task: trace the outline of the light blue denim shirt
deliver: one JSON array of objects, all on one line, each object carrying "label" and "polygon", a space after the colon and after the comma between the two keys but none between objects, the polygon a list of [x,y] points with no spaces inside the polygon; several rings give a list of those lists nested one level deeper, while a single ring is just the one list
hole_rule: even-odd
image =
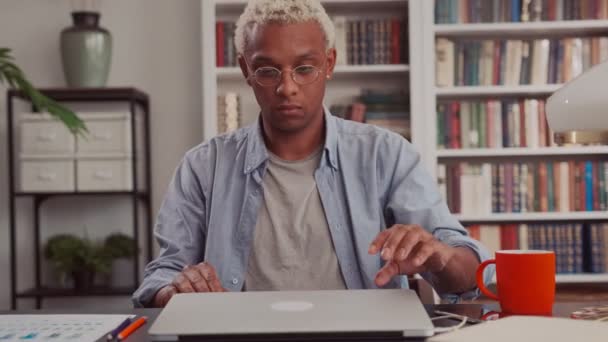
[{"label": "light blue denim shirt", "polygon": [[[348,289],[362,289],[377,288],[373,280],[384,263],[378,255],[368,255],[368,247],[380,231],[396,224],[417,224],[428,230],[439,240],[451,246],[465,246],[471,248],[482,262],[490,256],[483,246],[468,236],[467,232],[451,214],[434,181],[423,167],[420,157],[411,144],[398,135],[375,126],[347,121],[333,116],[326,110],[326,133],[323,154],[318,168],[314,174],[342,274]],[[143,282],[132,298],[136,306],[149,305],[158,290],[171,282],[184,266],[206,261],[215,267],[222,285],[229,291],[240,291],[243,286],[258,213],[263,200],[263,181],[268,156],[259,122],[229,134],[218,136],[188,151],[177,169],[161,207],[154,233],[160,246],[160,256],[146,267]],[[386,287],[408,287],[405,277],[396,277]],[[471,297],[477,294],[476,290],[465,294],[440,294],[452,301],[462,296]],[[493,269],[489,268],[485,275],[486,282],[492,278]],[[431,274],[422,274],[424,278],[433,283]]]}]

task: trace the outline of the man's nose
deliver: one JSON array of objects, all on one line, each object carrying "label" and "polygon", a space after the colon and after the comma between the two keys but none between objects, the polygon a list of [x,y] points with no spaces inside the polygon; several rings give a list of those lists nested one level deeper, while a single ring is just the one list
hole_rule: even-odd
[{"label": "man's nose", "polygon": [[276,89],[277,94],[283,96],[291,96],[296,94],[299,88],[298,84],[293,80],[292,76],[291,71],[284,70],[281,74],[281,78],[279,83]]}]

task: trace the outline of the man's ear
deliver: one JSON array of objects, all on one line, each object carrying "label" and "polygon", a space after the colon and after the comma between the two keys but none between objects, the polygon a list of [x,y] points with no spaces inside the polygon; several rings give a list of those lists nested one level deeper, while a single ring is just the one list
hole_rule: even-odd
[{"label": "man's ear", "polygon": [[241,54],[239,54],[237,58],[239,65],[243,75],[245,78],[248,85],[251,86],[252,84],[251,85],[249,70],[246,63],[244,58],[246,58]]},{"label": "man's ear", "polygon": [[332,77],[336,63],[337,53],[335,48],[332,48],[328,50],[326,58],[326,66],[327,64],[326,71],[326,78],[329,79]]}]

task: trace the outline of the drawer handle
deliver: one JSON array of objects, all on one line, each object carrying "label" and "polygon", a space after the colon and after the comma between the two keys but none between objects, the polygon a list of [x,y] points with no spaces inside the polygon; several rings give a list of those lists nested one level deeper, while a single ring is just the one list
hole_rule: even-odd
[{"label": "drawer handle", "polygon": [[111,171],[96,171],[94,174],[94,178],[102,180],[108,180],[112,179],[113,175]]},{"label": "drawer handle", "polygon": [[43,173],[38,174],[38,179],[42,181],[47,181],[47,182],[55,180],[57,176],[56,173],[45,172],[41,172]]},{"label": "drawer handle", "polygon": [[112,137],[112,133],[110,132],[106,132],[102,133],[93,133],[92,135],[95,140],[109,141]]},{"label": "drawer handle", "polygon": [[57,136],[56,132],[51,132],[49,133],[40,133],[36,136],[36,140],[39,141],[43,142],[47,142],[55,140],[57,137]]}]

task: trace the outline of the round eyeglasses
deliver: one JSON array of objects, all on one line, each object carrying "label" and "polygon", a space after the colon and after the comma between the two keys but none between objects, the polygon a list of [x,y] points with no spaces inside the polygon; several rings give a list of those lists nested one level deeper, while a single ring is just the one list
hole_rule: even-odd
[{"label": "round eyeglasses", "polygon": [[[276,86],[281,82],[283,72],[277,68],[271,67],[260,67],[254,71],[254,72],[250,77],[254,79],[258,84],[265,87]],[[322,71],[318,68],[312,65],[301,65],[289,71],[293,81],[299,85],[305,85],[310,84],[317,80]]]}]

